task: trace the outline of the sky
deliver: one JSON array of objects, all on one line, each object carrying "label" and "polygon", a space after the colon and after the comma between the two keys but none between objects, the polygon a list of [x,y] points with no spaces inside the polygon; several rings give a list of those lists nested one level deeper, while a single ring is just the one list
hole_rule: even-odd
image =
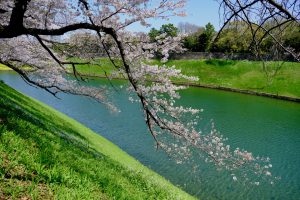
[{"label": "sky", "polygon": [[143,32],[147,32],[153,27],[157,29],[159,29],[162,24],[171,23],[177,26],[179,22],[187,22],[200,26],[204,26],[209,22],[213,24],[216,30],[218,30],[221,26],[218,13],[219,11],[219,5],[217,1],[215,0],[187,0],[187,5],[186,3],[185,11],[187,16],[185,17],[173,17],[169,20],[168,21],[159,19],[150,20],[149,23],[150,22],[152,26],[148,28],[143,27],[140,25],[136,23],[127,28],[129,29],[128,30],[136,32],[143,31]]}]

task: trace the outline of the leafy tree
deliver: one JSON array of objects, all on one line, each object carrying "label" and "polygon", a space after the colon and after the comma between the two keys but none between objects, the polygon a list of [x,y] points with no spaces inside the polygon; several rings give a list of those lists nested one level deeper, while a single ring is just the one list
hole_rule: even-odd
[{"label": "leafy tree", "polygon": [[204,31],[205,29],[203,27],[199,27],[197,31],[188,35],[183,38],[183,44],[184,48],[188,49],[190,51],[195,52],[199,51],[199,35],[201,35]]},{"label": "leafy tree", "polygon": [[161,34],[160,31],[154,28],[151,28],[150,33],[149,31],[148,35],[150,38],[150,40],[154,42],[156,37],[160,35]]},{"label": "leafy tree", "polygon": [[210,42],[210,38],[209,37],[206,33],[202,33],[198,38],[198,50],[202,52],[204,52],[208,50]]},{"label": "leafy tree", "polygon": [[188,49],[190,51],[195,52],[197,51],[199,46],[198,43],[198,36],[196,34],[193,34],[189,35],[184,38],[183,39],[183,44],[184,48]]},{"label": "leafy tree", "polygon": [[300,53],[300,25],[294,24],[292,26],[285,30],[283,38],[284,42],[284,45],[291,48],[295,50],[295,52]]},{"label": "leafy tree", "polygon": [[156,40],[155,38],[160,35],[162,34],[166,34],[166,36],[175,37],[176,37],[179,31],[177,30],[179,29],[172,24],[170,23],[168,24],[163,24],[160,28],[159,30],[155,29],[156,28],[151,28],[150,32],[148,34],[151,40],[151,41],[155,41]]},{"label": "leafy tree", "polygon": [[227,25],[219,36],[218,40],[213,43],[211,50],[215,52],[234,53],[248,53],[250,49],[251,37],[250,29],[248,27],[245,22],[241,21],[235,21],[231,22]]},{"label": "leafy tree", "polygon": [[268,45],[271,45],[272,49],[271,51],[269,46],[268,48],[270,52],[274,52],[274,47],[277,48],[276,52],[284,52],[292,56],[296,60],[300,61],[300,57],[297,52],[293,49],[285,45],[283,38],[284,36],[284,30],[288,27],[293,28],[297,28],[297,24],[299,27],[300,21],[299,17],[300,9],[300,0],[280,0],[282,1],[266,0],[220,0],[220,8],[223,9],[224,24],[221,28],[216,38],[220,35],[229,23],[233,21],[242,21],[246,24],[250,31],[251,39],[251,51],[259,57],[264,52],[261,48],[265,45],[263,43],[267,40]]},{"label": "leafy tree", "polygon": [[215,30],[214,26],[210,23],[206,24],[204,33],[205,33],[211,40],[215,32]]},{"label": "leafy tree", "polygon": [[[217,40],[213,44],[211,50],[215,52],[236,53],[250,53],[254,47],[252,43],[253,38],[251,34],[251,31],[249,27],[246,22],[242,21],[233,21],[228,23],[226,27],[223,28],[222,32],[219,36]],[[271,31],[272,36],[268,36],[264,37],[261,41],[259,46],[259,50],[261,54],[270,54],[274,50],[273,48],[276,43],[273,39],[274,35],[284,46],[291,48],[296,52],[300,52],[299,46],[300,42],[300,38],[299,27],[297,24],[291,23],[287,24],[286,28],[279,30],[276,29]],[[255,36],[256,40],[260,42],[260,39],[264,34],[263,30],[258,30]],[[268,23],[264,24],[264,28],[267,29],[270,27],[274,26],[274,21],[270,20]],[[281,53],[284,54],[283,50]]]},{"label": "leafy tree", "polygon": [[165,33],[166,34],[168,35],[166,36],[175,37],[176,37],[178,33],[178,29],[175,25],[174,27],[174,24],[168,23],[170,24],[165,24],[161,26],[160,31],[161,34]]},{"label": "leafy tree", "polygon": [[214,26],[210,23],[208,23],[205,27],[205,29],[203,33],[199,36],[198,41],[199,45],[198,50],[201,51],[209,51],[211,42],[212,42],[213,36],[215,32]]}]

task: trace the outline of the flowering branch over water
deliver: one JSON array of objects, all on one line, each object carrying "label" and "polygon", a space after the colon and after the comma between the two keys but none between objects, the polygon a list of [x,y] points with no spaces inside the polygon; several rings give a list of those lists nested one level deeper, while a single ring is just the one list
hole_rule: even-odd
[{"label": "flowering branch over water", "polygon": [[[133,33],[126,31],[125,27],[137,22],[144,26],[149,26],[146,19],[153,18],[166,18],[177,15],[183,16],[182,8],[185,2],[184,0],[164,0],[154,3],[148,0],[97,0],[92,1],[80,0],[76,1],[60,0],[56,1],[48,0],[5,0],[0,2],[0,8],[5,11],[0,14],[0,62],[12,68],[28,83],[42,88],[55,95],[59,92],[63,92],[91,97],[105,104],[112,109],[117,109],[106,99],[107,93],[106,88],[90,87],[82,85],[83,78],[76,68],[78,65],[97,64],[101,71],[101,63],[95,61],[94,56],[88,53],[95,50],[104,53],[122,76],[126,77],[130,84],[129,90],[134,93],[130,100],[139,102],[142,106],[146,123],[156,143],[157,148],[163,149],[179,163],[183,162],[193,155],[200,156],[207,162],[212,163],[219,169],[225,169],[232,172],[233,180],[237,180],[238,173],[246,180],[251,173],[257,176],[271,177],[269,159],[256,157],[249,152],[238,149],[233,150],[226,143],[226,139],[216,131],[214,126],[208,134],[196,129],[201,110],[180,106],[176,102],[180,97],[178,91],[187,87],[172,84],[172,79],[185,79],[193,82],[198,78],[186,76],[173,66],[168,68],[163,63],[167,61],[170,53],[183,51],[180,37],[169,37],[163,34],[157,37],[154,43],[145,33]],[[150,61],[158,52],[162,55],[162,65],[152,65]],[[70,39],[70,31],[79,34],[90,34],[83,37],[89,39],[75,40]],[[85,61],[76,62],[70,61],[69,57],[84,57]],[[76,79],[71,79],[68,75],[70,65]],[[64,48],[67,46],[73,49]]]}]

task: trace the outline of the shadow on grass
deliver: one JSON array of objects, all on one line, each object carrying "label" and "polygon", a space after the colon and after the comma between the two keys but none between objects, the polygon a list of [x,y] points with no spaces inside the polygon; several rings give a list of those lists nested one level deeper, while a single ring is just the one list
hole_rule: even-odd
[{"label": "shadow on grass", "polygon": [[[149,199],[159,198],[166,199],[168,192],[161,188],[151,184],[138,172],[134,172],[130,170],[90,147],[84,139],[77,137],[79,134],[74,130],[72,130],[72,126],[58,117],[50,113],[43,113],[44,110],[38,106],[31,104],[35,102],[24,96],[19,94],[12,89],[0,82],[0,176],[4,181],[0,185],[0,198],[3,190],[5,196],[12,197],[17,190],[13,188],[22,188],[17,196],[32,195],[32,186],[26,186],[28,181],[35,184],[34,188],[45,187],[49,188],[46,191],[61,195],[77,194],[82,195],[87,199],[92,199],[101,196],[109,196],[118,199],[137,199],[138,197],[142,199],[151,198]],[[18,183],[18,185],[7,184],[12,182]],[[38,193],[38,196],[46,195]]]},{"label": "shadow on grass", "polygon": [[44,130],[51,131],[64,130],[70,134],[71,134],[85,141],[86,139],[81,135],[76,132],[72,129],[67,127],[71,124],[66,124],[62,122],[56,122],[54,126],[50,124],[53,124],[53,116],[51,116],[51,113],[44,112],[44,113],[39,110],[34,106],[30,105],[32,104],[32,100],[25,96],[23,96],[17,95],[13,89],[9,88],[6,85],[5,87],[3,81],[1,81],[0,84],[0,89],[1,91],[0,98],[4,100],[6,102],[3,102],[2,107],[11,110],[6,113],[2,113],[5,115],[9,115],[10,112],[14,113],[14,114],[20,118],[22,118],[27,121],[44,129]]},{"label": "shadow on grass", "polygon": [[231,60],[215,59],[208,59],[210,60],[205,60],[205,62],[206,64],[215,66],[222,67],[234,65],[238,62],[237,61]]}]

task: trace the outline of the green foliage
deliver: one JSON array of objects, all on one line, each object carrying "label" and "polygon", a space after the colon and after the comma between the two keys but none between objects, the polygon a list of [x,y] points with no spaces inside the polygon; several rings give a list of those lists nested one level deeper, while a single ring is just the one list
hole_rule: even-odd
[{"label": "green foliage", "polygon": [[296,28],[292,27],[289,27],[289,28],[285,30],[284,38],[284,42],[285,46],[293,48],[296,52],[300,52],[300,27],[299,25],[297,26],[296,24]]},{"label": "green foliage", "polygon": [[244,22],[236,21],[228,24],[221,34],[216,43],[215,42],[212,48],[212,51],[216,52],[233,53],[249,53],[249,48],[251,43],[251,39],[252,39],[250,30]]},{"label": "green foliage", "polygon": [[208,51],[209,47],[211,41],[208,34],[204,33],[203,33],[199,36],[198,41],[198,51],[203,52],[204,52]]},{"label": "green foliage", "polygon": [[159,30],[158,30],[154,28],[152,28],[148,34],[148,37],[149,35],[151,41],[155,41],[156,40],[155,38],[160,35],[162,34],[166,34],[166,36],[175,37],[176,37],[179,31],[177,27],[170,23],[168,24],[163,24],[160,28]]},{"label": "green foliage", "polygon": [[[251,43],[252,39],[251,31],[246,23],[241,21],[235,21],[228,24],[222,32],[220,36],[216,42],[212,46],[211,50],[215,52],[234,53],[249,53],[251,50]],[[300,29],[299,25],[291,23],[292,24],[287,24],[287,28],[282,30],[278,30],[274,29],[270,33],[286,46],[291,48],[295,50],[295,52],[300,52]],[[259,29],[256,34],[256,40],[261,41],[260,46],[260,53],[264,53],[273,54],[273,48],[276,44],[271,36],[267,36],[261,40],[262,36],[266,33],[262,30],[264,29]],[[274,26],[274,22],[270,21],[263,26],[267,29]]]},{"label": "green foliage", "polygon": [[170,23],[169,24],[165,24],[161,26],[160,31],[161,35],[162,33],[166,33],[168,37],[169,36],[173,37],[177,36],[178,32],[178,31],[177,27]]},{"label": "green foliage", "polygon": [[210,23],[208,23],[205,27],[204,29],[200,29],[195,33],[189,35],[183,39],[183,43],[184,47],[191,51],[195,52],[199,51],[202,52],[209,51],[212,40],[215,33],[215,31],[214,26]]},{"label": "green foliage", "polygon": [[206,52],[210,50],[211,43],[212,41],[214,33],[215,35],[215,31],[214,26],[210,23],[208,23],[205,27],[205,28],[204,32],[200,35],[199,34],[198,42],[198,46],[199,44],[198,50],[202,52]]},{"label": "green foliage", "polygon": [[[151,42],[155,42],[156,41],[156,37],[162,35],[160,34],[165,34],[165,37],[176,37],[179,31],[178,28],[173,25],[174,24],[168,23],[170,24],[163,24],[160,28],[159,30],[152,28],[148,34],[149,37]],[[156,58],[160,58],[162,57],[162,53],[158,51],[156,53],[155,51]]]},{"label": "green foliage", "polygon": [[214,66],[218,66],[223,67],[231,65],[232,66],[236,64],[237,63],[239,62],[234,60],[230,60],[214,59],[209,59],[204,61],[205,63],[205,64]]},{"label": "green foliage", "polygon": [[195,52],[199,51],[199,35],[201,35],[204,31],[206,29],[202,28],[199,28],[199,30],[197,32],[190,34],[185,37],[184,36],[183,43],[184,48],[188,49],[190,51]]},{"label": "green foliage", "polygon": [[188,49],[189,51],[193,51],[193,52],[197,51],[198,42],[197,38],[194,34],[190,34],[192,35],[189,35],[183,39],[183,44],[184,48]]},{"label": "green foliage", "polygon": [[160,35],[160,31],[154,28],[151,28],[150,32],[148,33],[148,37],[149,36],[151,41],[155,41],[155,38]]},{"label": "green foliage", "polygon": [[0,198],[9,199],[179,199],[193,199],[191,197],[139,163],[117,147],[108,141],[72,119],[39,102],[19,93],[0,82]]},{"label": "green foliage", "polygon": [[213,36],[214,33],[215,35],[215,30],[214,26],[210,23],[206,24],[204,33],[211,39]]}]

